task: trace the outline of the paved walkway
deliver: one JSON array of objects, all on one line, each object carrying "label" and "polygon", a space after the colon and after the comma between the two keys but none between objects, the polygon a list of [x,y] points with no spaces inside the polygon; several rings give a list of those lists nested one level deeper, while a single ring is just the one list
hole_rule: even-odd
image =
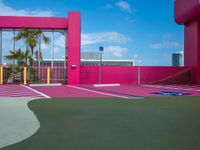
[{"label": "paved walkway", "polygon": [[0,148],[17,143],[31,136],[32,135],[39,129],[40,125],[37,119],[33,113],[29,108],[28,109],[27,103],[32,100],[29,98],[19,98],[21,99],[13,98],[0,98]]}]

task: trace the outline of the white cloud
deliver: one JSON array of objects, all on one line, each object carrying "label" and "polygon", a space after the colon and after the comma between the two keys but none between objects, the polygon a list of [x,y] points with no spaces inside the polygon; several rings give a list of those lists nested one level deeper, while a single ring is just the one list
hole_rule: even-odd
[{"label": "white cloud", "polygon": [[100,32],[100,33],[84,34],[82,34],[82,45],[88,45],[100,43],[127,43],[132,40],[128,37],[124,35],[117,32]]},{"label": "white cloud", "polygon": [[15,9],[5,4],[4,4],[2,0],[0,0],[0,4],[1,16],[54,16],[54,12],[50,10],[31,10],[27,8],[28,9]]},{"label": "white cloud", "polygon": [[181,52],[177,52],[183,54],[184,54],[184,51],[179,51]]},{"label": "white cloud", "polygon": [[120,46],[107,46],[109,47],[105,47],[105,53],[106,53],[115,57],[121,57],[125,54],[127,53],[128,49]]},{"label": "white cloud", "polygon": [[173,37],[174,37],[174,35],[170,33],[166,33],[168,34],[165,34],[161,37],[164,39],[169,39]]},{"label": "white cloud", "polygon": [[170,41],[163,41],[160,43],[151,44],[149,47],[153,49],[170,48],[181,48],[184,46],[178,42]]},{"label": "white cloud", "polygon": [[106,4],[105,7],[106,9],[110,9],[114,7],[113,6],[112,4]]},{"label": "white cloud", "polygon": [[179,48],[183,46],[180,44],[181,43],[171,41],[164,41],[163,44],[164,47],[169,48]]},{"label": "white cloud", "polygon": [[127,12],[132,13],[132,8],[131,4],[128,3],[128,2],[124,0],[119,0],[121,1],[118,1],[115,5],[118,7],[122,10]]},{"label": "white cloud", "polygon": [[143,64],[144,61],[142,60],[138,60],[136,61],[137,65],[139,65]]},{"label": "white cloud", "polygon": [[163,34],[161,38],[162,38],[162,42],[156,43],[149,45],[150,48],[154,49],[169,48],[183,48],[183,45],[180,43],[175,41],[171,41],[174,36],[174,35],[170,33],[165,33],[167,34]]},{"label": "white cloud", "polygon": [[59,34],[55,36],[55,46],[62,48],[65,48],[65,36],[60,34]]},{"label": "white cloud", "polygon": [[158,49],[162,48],[163,45],[161,43],[157,43],[155,44],[151,44],[149,47],[153,49]]},{"label": "white cloud", "polygon": [[41,45],[41,49],[44,50],[49,50],[50,48],[50,46],[43,43]]},{"label": "white cloud", "polygon": [[[61,34],[57,32],[55,32],[54,35],[54,52],[55,58],[63,58],[65,54],[65,39],[64,35]],[[45,35],[49,37],[51,41],[52,42],[48,45],[47,45],[43,43],[41,45],[42,50],[44,54],[45,59],[46,58],[51,57],[53,45],[51,44],[53,44],[52,41],[52,33],[45,33]]]},{"label": "white cloud", "polygon": [[139,55],[138,54],[134,54],[133,56],[135,59],[139,57]]}]

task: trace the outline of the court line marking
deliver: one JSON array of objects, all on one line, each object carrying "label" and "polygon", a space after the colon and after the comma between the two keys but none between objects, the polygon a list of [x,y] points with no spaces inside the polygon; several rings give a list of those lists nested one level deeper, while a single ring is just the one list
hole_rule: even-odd
[{"label": "court line marking", "polygon": [[31,88],[31,87],[26,86],[21,84],[21,86],[22,86],[30,90],[35,92],[40,95],[44,96],[46,98],[51,99],[51,97],[47,95],[36,90]]},{"label": "court line marking", "polygon": [[108,96],[121,98],[125,99],[129,99],[131,98],[127,97],[120,95],[112,94],[98,91],[94,90],[92,90],[85,88],[74,86],[70,85],[66,85],[69,87],[81,90],[90,92],[103,95]]},{"label": "court line marking", "polygon": [[142,85],[140,86],[147,87],[155,88],[162,89],[166,89],[177,90],[181,91],[181,90],[185,91],[198,92],[200,91],[200,90],[196,90],[189,88],[178,88],[166,86],[162,86],[148,85]]}]

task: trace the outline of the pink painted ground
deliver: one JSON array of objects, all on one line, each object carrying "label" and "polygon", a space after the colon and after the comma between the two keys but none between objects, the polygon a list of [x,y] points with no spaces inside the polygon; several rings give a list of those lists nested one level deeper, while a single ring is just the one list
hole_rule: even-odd
[{"label": "pink painted ground", "polygon": [[0,98],[22,98],[20,97],[29,98],[45,98],[44,96],[32,90],[31,90],[24,86],[15,84],[8,84],[4,85],[0,85]]},{"label": "pink painted ground", "polygon": [[53,98],[103,98],[110,97],[112,96],[107,96],[100,94],[95,93],[82,90],[73,88],[63,85],[64,86],[60,86],[44,87],[34,87],[34,89],[47,95]]},{"label": "pink painted ground", "polygon": [[[53,98],[99,98],[118,97],[130,97],[128,98],[135,97],[163,97],[163,95],[152,94],[152,93],[157,92],[164,91],[177,92],[181,92],[191,94],[188,96],[200,96],[200,86],[191,86],[161,85],[144,85],[140,86],[128,85],[122,85],[118,87],[100,87],[96,88],[91,85],[78,85],[74,87],[80,88],[84,88],[82,89],[78,89],[67,86],[49,87],[35,87],[33,88]],[[101,93],[96,93],[96,92],[100,92]]]},{"label": "pink painted ground", "polygon": [[188,93],[192,95],[189,96],[200,96],[200,85],[199,87],[197,86],[193,87],[189,86],[182,86],[176,85],[178,86],[166,85],[145,85],[141,86],[133,85],[122,85],[119,87],[101,87],[95,88],[91,85],[84,85],[84,87],[95,89],[101,91],[107,92],[116,93],[123,95],[126,95],[131,97],[135,96],[144,97],[163,97],[163,95],[152,94],[152,93],[157,92],[163,91],[178,92]]}]

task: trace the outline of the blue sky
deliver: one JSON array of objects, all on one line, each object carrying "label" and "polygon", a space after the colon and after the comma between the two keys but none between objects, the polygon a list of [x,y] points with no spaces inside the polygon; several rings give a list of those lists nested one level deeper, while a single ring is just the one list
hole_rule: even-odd
[{"label": "blue sky", "polygon": [[[174,52],[178,52],[183,51],[183,27],[174,23],[174,13],[173,6],[174,0],[115,0],[55,0],[57,1],[49,0],[39,0],[0,0],[0,15],[15,15],[44,16],[50,16],[67,17],[68,11],[73,10],[80,11],[82,18],[82,51],[98,51],[99,46],[105,46],[104,59],[134,59],[137,64],[150,66],[151,65],[171,65],[171,54]],[[57,41],[58,48],[57,52],[59,57],[62,57],[63,50],[58,50],[62,48],[62,36],[59,41]]]}]

